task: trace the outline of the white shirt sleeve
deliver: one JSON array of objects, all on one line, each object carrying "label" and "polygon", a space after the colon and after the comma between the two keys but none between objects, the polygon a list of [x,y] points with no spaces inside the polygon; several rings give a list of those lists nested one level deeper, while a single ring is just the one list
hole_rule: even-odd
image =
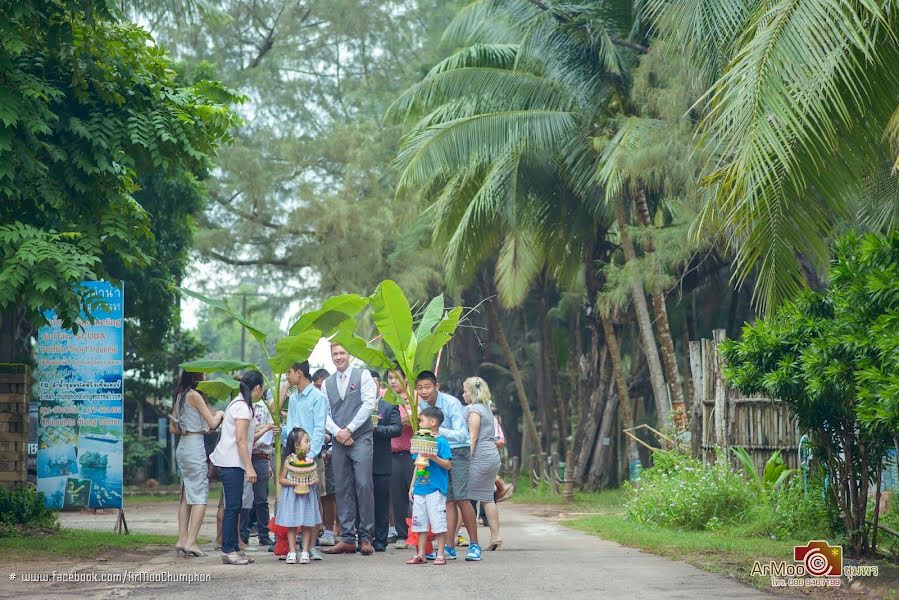
[{"label": "white shirt sleeve", "polygon": [[340,429],[333,420],[331,416],[330,411],[326,420],[326,429],[332,436],[336,434]]},{"label": "white shirt sleeve", "polygon": [[362,370],[361,377],[361,390],[362,405],[354,418],[346,427],[352,434],[367,420],[371,419],[371,414],[377,403],[377,387],[369,371],[367,370]]}]

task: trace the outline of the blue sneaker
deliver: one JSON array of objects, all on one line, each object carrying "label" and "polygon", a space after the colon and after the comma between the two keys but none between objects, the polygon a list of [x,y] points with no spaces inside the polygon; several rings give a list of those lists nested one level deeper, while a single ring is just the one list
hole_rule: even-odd
[{"label": "blue sneaker", "polygon": [[469,547],[468,551],[465,558],[466,561],[480,561],[482,557],[482,551],[480,545],[471,543]]},{"label": "blue sneaker", "polygon": [[[445,544],[445,553],[444,555],[447,560],[457,560],[457,554],[455,549]],[[426,555],[426,560],[435,560],[437,556],[436,550]]]}]

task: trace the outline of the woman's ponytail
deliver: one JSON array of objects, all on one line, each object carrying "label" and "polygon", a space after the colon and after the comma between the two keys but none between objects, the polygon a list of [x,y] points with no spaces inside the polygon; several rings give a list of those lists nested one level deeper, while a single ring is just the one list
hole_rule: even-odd
[{"label": "woman's ponytail", "polygon": [[252,369],[251,371],[247,371],[239,378],[240,392],[242,397],[248,406],[252,415],[254,411],[252,395],[252,390],[257,386],[263,385],[264,381],[262,374],[258,371]]}]

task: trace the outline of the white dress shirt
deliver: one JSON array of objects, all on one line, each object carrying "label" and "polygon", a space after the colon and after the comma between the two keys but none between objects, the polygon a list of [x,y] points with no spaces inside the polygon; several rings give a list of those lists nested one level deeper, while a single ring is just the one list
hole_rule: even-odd
[{"label": "white dress shirt", "polygon": [[[353,419],[346,427],[353,434],[365,421],[370,419],[377,402],[377,387],[369,371],[362,368],[361,373],[361,391],[362,405]],[[343,372],[338,371],[331,377],[337,377],[337,386],[340,397],[344,398],[350,375],[349,368]],[[326,423],[326,429],[333,437],[341,428],[333,420],[329,412]]]}]

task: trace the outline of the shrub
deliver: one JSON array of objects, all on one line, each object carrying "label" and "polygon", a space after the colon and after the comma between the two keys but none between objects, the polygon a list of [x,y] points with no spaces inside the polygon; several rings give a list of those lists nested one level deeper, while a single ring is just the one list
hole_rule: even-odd
[{"label": "shrub", "polygon": [[12,535],[16,535],[21,528],[58,528],[58,522],[56,514],[45,506],[44,494],[29,487],[24,487],[13,490],[0,489],[0,537]]},{"label": "shrub", "polygon": [[745,528],[740,533],[783,539],[807,540],[811,539],[830,538],[835,531],[834,524],[835,513],[829,506],[823,487],[820,482],[810,481],[806,493],[801,477],[795,477],[779,489],[766,491],[762,502],[755,505],[747,516]]},{"label": "shrub", "polygon": [[723,461],[713,465],[707,465],[700,461],[675,452],[656,452],[653,457],[655,466],[644,471],[638,485],[630,488],[629,499],[625,505],[625,517],[635,522],[689,530],[715,529],[725,524],[740,521],[758,499],[742,476],[734,471]]},{"label": "shrub", "polygon": [[162,448],[155,437],[139,437],[126,431],[124,438],[123,470],[126,481],[132,481],[137,471],[142,468],[146,469],[152,465],[155,458],[162,450]]}]

